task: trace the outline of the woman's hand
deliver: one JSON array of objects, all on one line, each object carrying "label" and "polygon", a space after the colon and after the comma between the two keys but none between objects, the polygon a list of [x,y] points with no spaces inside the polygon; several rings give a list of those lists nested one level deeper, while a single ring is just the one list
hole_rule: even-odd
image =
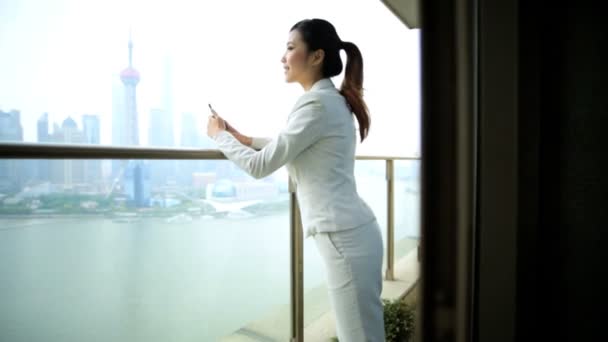
[{"label": "woman's hand", "polygon": [[214,137],[222,131],[223,131],[227,129],[227,125],[225,121],[218,115],[211,115],[208,120],[207,129],[207,135],[211,138],[216,138]]},{"label": "woman's hand", "polygon": [[233,135],[240,143],[247,146],[251,146],[252,142],[252,138],[242,134],[233,127],[226,121],[218,115],[214,114],[209,117],[207,129],[207,133],[209,137],[214,138],[220,131],[225,130],[229,133]]}]

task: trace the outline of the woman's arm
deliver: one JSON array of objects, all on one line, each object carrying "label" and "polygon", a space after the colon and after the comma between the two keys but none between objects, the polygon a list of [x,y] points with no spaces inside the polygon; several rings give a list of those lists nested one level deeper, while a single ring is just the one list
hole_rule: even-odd
[{"label": "woman's arm", "polygon": [[265,146],[272,140],[270,138],[252,137],[247,136],[241,133],[235,128],[226,121],[224,121],[226,125],[226,130],[230,133],[242,144],[253,148],[257,150],[261,150]]},{"label": "woman's arm", "polygon": [[214,137],[220,150],[232,161],[243,170],[255,178],[261,178],[270,174],[292,160],[304,150],[314,143],[320,137],[322,114],[321,103],[313,97],[303,96],[296,105],[295,109],[290,115],[286,126],[280,133],[277,138],[270,141],[264,138],[257,141],[251,140],[252,145],[264,145],[262,150],[258,151],[246,146],[235,136],[227,131],[221,131]]},{"label": "woman's arm", "polygon": [[251,139],[251,143],[252,144],[248,145],[257,150],[259,150],[263,149],[266,145],[272,141],[273,140],[269,138],[253,137],[249,139]]},{"label": "woman's arm", "polygon": [[252,145],[253,138],[246,136],[237,131],[235,131],[227,130],[227,132],[231,133],[240,143],[246,146],[254,147]]}]

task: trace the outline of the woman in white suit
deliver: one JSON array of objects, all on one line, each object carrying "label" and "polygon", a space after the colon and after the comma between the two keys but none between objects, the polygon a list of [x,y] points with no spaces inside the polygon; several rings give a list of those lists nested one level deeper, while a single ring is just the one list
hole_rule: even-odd
[{"label": "woman in white suit", "polygon": [[[361,53],[355,44],[341,40],[332,24],[322,19],[306,19],[295,24],[290,31],[286,51],[282,59],[287,82],[298,82],[306,91],[298,100],[288,117],[287,124],[274,139],[254,138],[243,135],[215,113],[208,119],[208,135],[216,141],[219,148],[229,159],[255,178],[265,177],[284,165],[295,185],[302,215],[303,226],[308,236],[313,236],[325,264],[330,301],[335,313],[338,337],[341,342],[384,341],[383,307],[381,302],[383,249],[380,230],[372,210],[358,195],[354,175],[355,150],[357,135],[354,118],[358,121],[361,142],[367,135],[370,123],[367,107],[362,97],[363,65]],[[336,89],[330,78],[341,73],[343,64],[339,54],[343,48],[347,56],[345,76],[340,89]]]}]

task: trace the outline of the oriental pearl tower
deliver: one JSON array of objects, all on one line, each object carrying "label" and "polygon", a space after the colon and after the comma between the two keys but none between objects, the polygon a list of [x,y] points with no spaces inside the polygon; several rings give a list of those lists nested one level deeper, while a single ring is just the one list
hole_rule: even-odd
[{"label": "oriental pearl tower", "polygon": [[[124,86],[124,105],[117,112],[116,120],[117,137],[121,138],[117,143],[120,145],[132,146],[139,145],[139,136],[138,117],[136,99],[136,88],[140,80],[140,75],[138,71],[133,68],[132,58],[133,56],[133,45],[131,37],[129,37],[128,50],[129,48],[129,65],[120,74],[120,78]],[[133,206],[138,207],[143,207],[147,205],[149,198],[149,168],[140,160],[121,160],[119,165],[115,164],[118,171],[108,195],[113,192],[115,187],[120,183],[122,183],[124,193],[128,196]]]},{"label": "oriental pearl tower", "polygon": [[129,62],[128,67],[121,72],[120,77],[125,89],[125,103],[124,122],[125,126],[123,131],[124,133],[122,144],[126,145],[138,145],[139,143],[137,106],[136,101],[136,87],[140,80],[140,75],[138,71],[133,68],[132,62],[133,44],[130,36],[129,39],[128,47],[129,51]]}]

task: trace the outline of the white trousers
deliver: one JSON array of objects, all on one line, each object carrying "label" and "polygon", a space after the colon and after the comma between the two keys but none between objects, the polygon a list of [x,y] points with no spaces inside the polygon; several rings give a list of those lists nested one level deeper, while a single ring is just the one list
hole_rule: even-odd
[{"label": "white trousers", "polygon": [[382,280],[383,245],[379,226],[375,220],[367,224],[355,228],[337,232],[323,233],[316,233],[314,237],[317,247],[324,261],[330,302],[335,314],[337,335],[340,342],[385,342],[383,307],[381,300]]}]

